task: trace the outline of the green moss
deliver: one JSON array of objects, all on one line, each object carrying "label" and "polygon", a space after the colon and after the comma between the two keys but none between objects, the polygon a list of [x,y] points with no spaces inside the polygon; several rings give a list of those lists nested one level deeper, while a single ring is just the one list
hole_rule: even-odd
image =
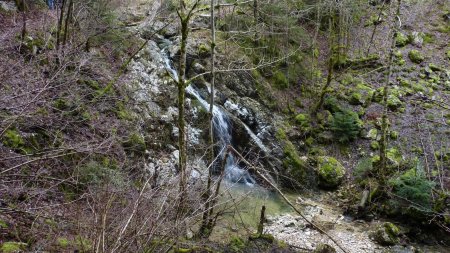
[{"label": "green moss", "polygon": [[393,147],[387,150],[387,156],[388,160],[392,163],[393,166],[397,167],[401,164],[403,160],[403,156],[399,150],[397,148]]},{"label": "green moss", "polygon": [[378,138],[378,130],[375,128],[371,128],[373,129],[370,129],[366,137],[372,140],[377,140]]},{"label": "green moss", "polygon": [[178,248],[174,250],[174,253],[189,253],[194,252],[194,250],[189,248]]},{"label": "green moss", "polygon": [[423,43],[426,44],[431,44],[435,42],[435,36],[432,34],[426,33],[422,36],[423,38]]},{"label": "green moss", "polygon": [[60,110],[65,110],[69,108],[69,104],[67,100],[63,98],[60,98],[56,99],[53,103],[53,107]]},{"label": "green moss", "polygon": [[90,240],[85,238],[81,236],[77,236],[75,239],[74,244],[80,252],[91,252],[92,246],[92,244]]},{"label": "green moss", "polygon": [[289,82],[284,73],[278,70],[273,74],[273,75],[272,79],[274,84],[276,88],[281,89],[285,89],[289,86]]},{"label": "green moss", "polygon": [[419,64],[424,61],[424,58],[421,53],[417,50],[411,50],[410,52],[409,50],[408,56],[410,60],[414,63]]},{"label": "green moss", "polygon": [[295,120],[297,124],[300,128],[302,131],[306,132],[310,130],[310,119],[309,115],[305,114],[298,114],[295,118]]},{"label": "green moss", "polygon": [[24,251],[27,246],[27,244],[26,243],[18,242],[4,242],[1,246],[0,248],[1,252],[6,253],[13,253],[20,252]]},{"label": "green moss", "polygon": [[411,42],[409,37],[406,35],[400,32],[397,32],[395,38],[395,43],[397,47],[403,47],[410,43]]},{"label": "green moss", "polygon": [[400,86],[405,87],[411,87],[411,82],[409,80],[399,77],[397,80]]},{"label": "green moss", "polygon": [[210,47],[205,44],[200,44],[198,47],[198,55],[201,57],[205,57],[209,56],[211,51],[210,52]]},{"label": "green moss", "polygon": [[66,248],[70,245],[70,241],[67,238],[61,237],[56,239],[58,240],[56,241],[58,246],[62,248]]},{"label": "green moss", "polygon": [[124,148],[129,151],[136,153],[142,154],[145,153],[146,147],[147,149],[146,144],[144,139],[140,134],[136,133],[131,133],[128,137],[123,143]]},{"label": "green moss", "polygon": [[398,235],[399,237],[400,230],[393,224],[389,222],[385,222],[385,223],[377,227],[376,231],[374,231],[371,235],[375,241],[382,245],[386,246],[390,246],[394,245],[399,242]]},{"label": "green moss", "polygon": [[3,229],[7,229],[8,227],[8,225],[5,221],[1,220],[0,221],[0,228]]},{"label": "green moss", "polygon": [[276,134],[276,138],[279,140],[287,140],[287,136],[286,133],[282,127],[279,127],[277,130]]},{"label": "green moss", "polygon": [[387,104],[388,108],[392,110],[393,111],[395,111],[400,108],[403,104],[399,98],[393,94],[389,94],[391,95],[388,95]]},{"label": "green moss", "polygon": [[353,105],[359,105],[364,103],[362,102],[364,102],[361,94],[356,92],[353,92],[350,96],[349,103]]},{"label": "green moss", "polygon": [[287,139],[284,143],[284,151],[285,157],[283,160],[283,165],[286,170],[288,174],[292,175],[294,179],[300,182],[305,178],[306,171],[305,170],[306,167],[303,160],[300,157],[294,145],[288,140]]},{"label": "green moss", "polygon": [[24,139],[22,137],[17,130],[13,129],[10,129],[5,132],[2,143],[6,146],[15,149],[23,147],[23,146],[25,143]]},{"label": "green moss", "polygon": [[430,63],[428,67],[433,71],[440,72],[445,70],[443,68],[436,65],[432,63]]},{"label": "green moss", "polygon": [[130,121],[134,119],[134,116],[133,116],[131,111],[126,108],[123,102],[117,102],[116,105],[116,107],[114,111],[116,115],[119,119],[126,120]]},{"label": "green moss", "polygon": [[338,187],[341,182],[345,174],[345,169],[335,158],[327,156],[319,156],[317,159],[317,169],[319,180],[319,185],[324,188],[328,189],[332,189]]},{"label": "green moss", "polygon": [[371,149],[374,150],[378,150],[379,148],[379,142],[377,141],[372,141],[370,145]]},{"label": "green moss", "polygon": [[391,131],[390,134],[390,138],[393,140],[397,140],[399,136],[399,133],[396,131]]},{"label": "green moss", "polygon": [[241,252],[245,247],[245,243],[243,239],[239,237],[233,236],[231,239],[230,246],[231,250],[233,250],[235,252]]}]

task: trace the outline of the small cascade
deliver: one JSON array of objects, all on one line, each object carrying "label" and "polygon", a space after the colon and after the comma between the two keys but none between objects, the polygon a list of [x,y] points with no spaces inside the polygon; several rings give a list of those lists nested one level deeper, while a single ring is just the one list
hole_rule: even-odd
[{"label": "small cascade", "polygon": [[[227,146],[232,144],[232,131],[231,122],[228,115],[219,106],[213,105],[213,124],[215,133],[220,143],[220,150],[224,151]],[[237,163],[236,159],[233,154],[229,154],[225,164],[225,179],[234,183],[242,183],[251,186],[255,185],[256,181],[251,176],[246,169],[240,167]],[[186,89],[186,92],[196,98],[206,110],[209,110],[210,104],[204,99],[203,99],[197,90],[193,86],[189,85]],[[178,73],[172,66],[171,62],[166,52],[167,48],[164,48],[162,52],[164,56],[164,62],[173,79],[178,80]],[[244,124],[244,126],[250,136],[262,150],[266,151],[266,149],[259,138],[251,131],[249,127]]]}]

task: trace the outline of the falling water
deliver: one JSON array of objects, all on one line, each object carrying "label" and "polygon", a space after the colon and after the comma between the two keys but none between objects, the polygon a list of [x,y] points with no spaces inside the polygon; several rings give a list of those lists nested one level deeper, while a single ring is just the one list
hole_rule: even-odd
[{"label": "falling water", "polygon": [[[213,125],[216,136],[219,140],[222,152],[224,151],[227,146],[232,144],[232,131],[230,119],[226,113],[220,108],[215,105],[213,107]],[[229,154],[225,165],[225,178],[233,183],[237,182],[252,186],[256,183],[249,173],[238,165],[235,157],[231,154]],[[186,92],[196,98],[206,110],[209,110],[209,103],[202,98],[198,91],[193,88],[190,84],[186,89]],[[172,66],[171,62],[164,49],[162,52],[165,57],[163,57],[166,68],[174,79],[178,81],[178,73]],[[250,134],[253,140],[254,139],[258,146],[264,147],[259,139],[246,125],[245,128]]]}]

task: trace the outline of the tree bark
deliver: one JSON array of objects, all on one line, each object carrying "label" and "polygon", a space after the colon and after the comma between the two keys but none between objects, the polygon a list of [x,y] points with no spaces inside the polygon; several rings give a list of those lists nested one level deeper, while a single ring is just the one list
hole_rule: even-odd
[{"label": "tree bark", "polygon": [[[380,186],[384,187],[386,179],[387,171],[387,152],[386,154],[387,146],[388,119],[388,109],[387,102],[389,94],[389,89],[391,78],[395,44],[395,38],[398,30],[393,23],[392,30],[391,43],[389,51],[388,66],[388,70],[385,85],[383,89],[383,111],[381,129],[380,149],[379,150],[380,159],[379,170]],[[396,18],[400,18],[401,0],[398,0],[398,4],[396,14]],[[393,22],[395,24],[395,17]]]},{"label": "tree bark", "polygon": [[62,0],[62,4],[60,10],[60,16],[58,20],[57,34],[56,37],[56,49],[59,50],[59,48],[61,40],[61,35],[62,25],[64,17],[64,11],[66,0]]},{"label": "tree bark", "polygon": [[68,28],[69,30],[69,25],[72,13],[73,5],[73,0],[70,0],[68,7],[68,11],[66,16],[65,21],[64,35],[62,44],[63,46],[66,45],[66,41],[69,33]]},{"label": "tree bark", "polygon": [[333,7],[330,7],[329,31],[329,50],[328,69],[327,80],[325,85],[323,87],[320,94],[318,103],[316,105],[313,109],[312,114],[316,115],[318,111],[319,111],[323,104],[325,96],[326,95],[331,84],[333,74],[334,42],[334,14]]}]

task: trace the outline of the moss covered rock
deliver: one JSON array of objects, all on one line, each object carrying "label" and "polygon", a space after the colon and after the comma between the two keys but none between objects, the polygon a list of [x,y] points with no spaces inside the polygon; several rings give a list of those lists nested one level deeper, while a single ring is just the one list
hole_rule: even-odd
[{"label": "moss covered rock", "polygon": [[335,158],[327,156],[321,156],[317,158],[317,170],[319,181],[319,186],[320,186],[326,189],[332,189],[338,187],[342,181],[344,177],[345,173],[345,169]]},{"label": "moss covered rock", "polygon": [[23,252],[27,246],[27,244],[26,243],[18,242],[3,242],[5,243],[1,244],[0,251],[4,253],[10,253]]},{"label": "moss covered rock", "polygon": [[389,222],[385,222],[385,223],[377,227],[375,231],[371,233],[371,235],[372,239],[381,245],[385,246],[389,246],[394,245],[399,242],[398,235],[399,237],[400,231],[397,226]]},{"label": "moss covered rock", "polygon": [[419,64],[424,61],[424,58],[422,54],[417,50],[411,50],[410,52],[409,50],[408,56],[410,60],[414,63]]},{"label": "moss covered rock", "polygon": [[406,46],[409,42],[410,44],[410,38],[406,35],[400,32],[397,32],[396,35],[395,39],[395,43],[397,47],[402,47]]},{"label": "moss covered rock", "polygon": [[399,98],[393,94],[390,94],[388,97],[387,101],[387,105],[390,110],[395,111],[400,108],[403,104]]}]

